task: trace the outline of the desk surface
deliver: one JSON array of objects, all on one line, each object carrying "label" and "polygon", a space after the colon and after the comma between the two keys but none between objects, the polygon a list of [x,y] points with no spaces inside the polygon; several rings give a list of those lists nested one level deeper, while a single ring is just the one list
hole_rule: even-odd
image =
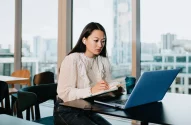
[{"label": "desk surface", "polygon": [[0,117],[0,125],[41,125],[41,124],[30,121],[29,121],[15,117],[3,114],[1,114]]},{"label": "desk surface", "polygon": [[91,111],[95,112],[108,115],[120,117],[137,120],[147,123],[167,124],[180,125],[191,125],[191,117],[190,119],[191,113],[191,95],[183,94],[167,93],[162,101],[148,104],[135,107],[124,110],[118,109],[111,107],[89,102],[84,100],[76,100],[68,102],[66,102],[62,105],[66,106],[88,110],[93,110]]},{"label": "desk surface", "polygon": [[9,84],[16,84],[20,82],[26,82],[24,81],[28,82],[30,80],[27,78],[14,77],[10,76],[4,76],[0,75],[0,80],[3,81],[7,82]]}]

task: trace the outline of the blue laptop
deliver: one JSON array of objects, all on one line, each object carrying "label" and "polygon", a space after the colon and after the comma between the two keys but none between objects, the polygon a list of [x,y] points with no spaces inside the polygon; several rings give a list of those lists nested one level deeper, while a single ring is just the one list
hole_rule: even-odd
[{"label": "blue laptop", "polygon": [[125,98],[111,99],[98,100],[94,100],[94,102],[102,104],[119,108],[124,109],[125,109],[141,105],[149,103],[156,102],[162,100],[169,88],[173,82],[177,75],[181,70],[182,69],[174,69],[170,70],[160,70],[154,71],[144,72],[138,80],[132,92],[129,96],[125,96]]}]

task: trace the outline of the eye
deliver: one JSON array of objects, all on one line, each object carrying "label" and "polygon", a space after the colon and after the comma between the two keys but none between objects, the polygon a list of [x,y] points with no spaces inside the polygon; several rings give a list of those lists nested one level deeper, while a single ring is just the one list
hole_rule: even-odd
[{"label": "eye", "polygon": [[105,40],[103,40],[102,43],[105,43]]},{"label": "eye", "polygon": [[96,42],[98,42],[98,40],[93,40]]}]

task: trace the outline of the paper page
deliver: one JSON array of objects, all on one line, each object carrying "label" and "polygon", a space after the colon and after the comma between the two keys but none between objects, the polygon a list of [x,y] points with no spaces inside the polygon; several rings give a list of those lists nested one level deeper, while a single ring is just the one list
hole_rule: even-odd
[{"label": "paper page", "polygon": [[[90,97],[102,94],[109,92],[114,91],[118,89],[118,86],[116,85],[119,85],[119,82],[112,82],[107,84],[109,84],[109,89],[108,90],[104,90],[93,94],[90,96],[88,97]],[[87,96],[86,98],[88,98]]]}]

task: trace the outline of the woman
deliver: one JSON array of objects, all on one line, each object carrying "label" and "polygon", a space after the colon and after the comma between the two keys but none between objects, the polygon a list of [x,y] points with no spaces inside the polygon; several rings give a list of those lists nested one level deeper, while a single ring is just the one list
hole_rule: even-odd
[{"label": "woman", "polygon": [[92,22],[87,24],[83,30],[76,45],[68,55],[66,56],[61,65],[60,73],[58,81],[58,89],[57,87],[58,98],[59,98],[55,106],[54,113],[54,119],[55,125],[60,125],[64,124],[69,125],[78,125],[82,124],[93,125],[101,124],[106,125],[111,124],[99,115],[95,113],[88,113],[78,109],[74,109],[69,107],[64,107],[59,105],[60,102],[64,102],[71,101],[76,99],[85,98],[95,93],[100,91],[109,89],[107,82],[110,80],[110,65],[107,57],[106,44],[107,39],[105,29],[98,23]]}]

